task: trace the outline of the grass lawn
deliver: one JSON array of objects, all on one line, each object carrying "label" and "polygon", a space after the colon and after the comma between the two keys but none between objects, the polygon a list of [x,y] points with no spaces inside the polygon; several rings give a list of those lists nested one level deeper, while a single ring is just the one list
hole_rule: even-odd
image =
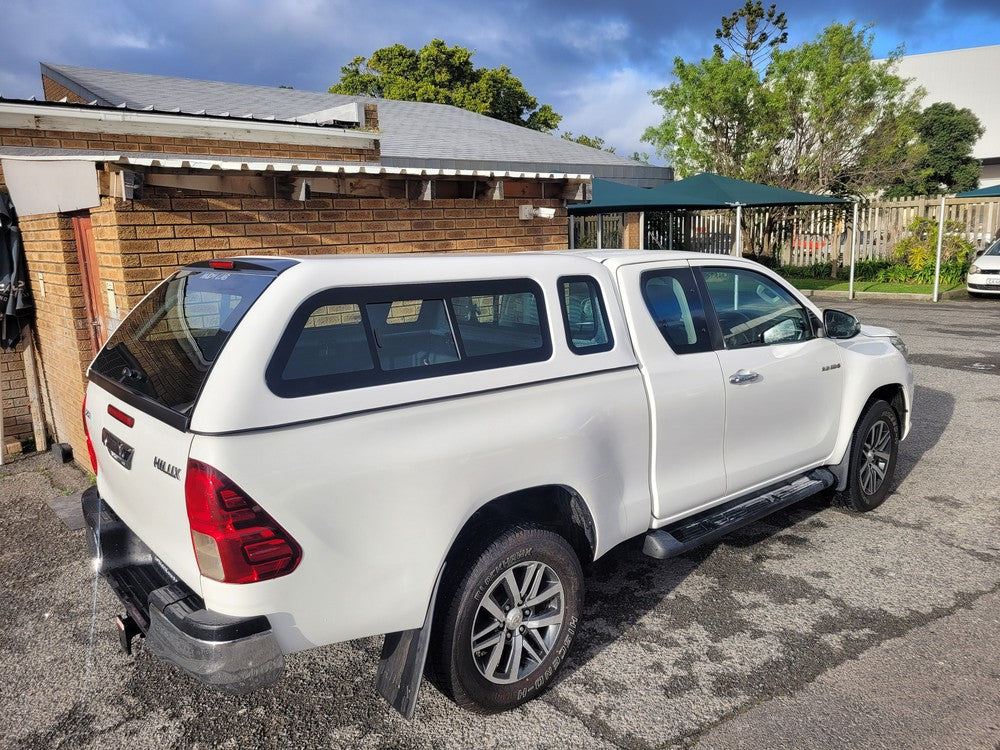
[{"label": "grass lawn", "polygon": [[[854,288],[855,292],[879,292],[892,293],[933,294],[933,283],[920,284],[865,282],[855,281]],[[804,278],[786,278],[789,282],[799,289],[806,290],[816,290],[849,291],[849,282],[830,279]],[[964,284],[950,284],[941,283],[940,292],[964,288]]]}]

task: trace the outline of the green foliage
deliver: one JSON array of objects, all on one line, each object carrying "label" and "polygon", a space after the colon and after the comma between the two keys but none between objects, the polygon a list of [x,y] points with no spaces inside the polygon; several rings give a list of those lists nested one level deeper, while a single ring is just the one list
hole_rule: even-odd
[{"label": "green foliage", "polygon": [[[855,281],[906,284],[925,284],[934,282],[938,228],[938,220],[928,217],[916,217],[907,229],[908,234],[895,245],[892,260],[860,260],[855,263]],[[956,285],[964,281],[974,256],[974,248],[970,241],[962,235],[963,228],[960,222],[947,221],[942,247],[941,284]],[[776,270],[785,278],[813,279],[830,279],[832,271],[831,264],[827,262],[801,266],[782,266]],[[838,270],[837,279],[849,280],[850,266],[844,265]]]},{"label": "green foliage", "polygon": [[927,107],[920,115],[917,126],[922,154],[911,170],[904,176],[896,179],[886,192],[888,197],[898,197],[952,193],[973,189],[977,186],[981,170],[981,163],[970,155],[975,144],[985,131],[978,117],[968,108],[959,109],[950,103],[937,102]]},{"label": "green foliage", "polygon": [[[894,257],[898,264],[904,266],[912,271],[912,280],[923,282],[933,281],[936,258],[939,225],[937,219],[929,217],[916,217],[907,228],[909,234],[897,243],[893,251]],[[974,256],[974,247],[967,237],[963,236],[963,225],[956,221],[946,221],[942,245],[941,279],[947,283],[955,283],[964,279]]]},{"label": "green foliage", "polygon": [[643,164],[650,164],[651,154],[644,152],[634,151],[629,157],[631,160],[639,162]]},{"label": "green foliage", "polygon": [[566,131],[561,134],[562,139],[570,141],[593,148],[611,153],[615,153],[615,147],[611,146],[605,146],[605,142],[603,138],[595,136],[590,136],[583,134],[575,137],[572,132]]},{"label": "green foliage", "polygon": [[832,266],[829,262],[819,262],[803,266],[780,266],[774,270],[782,276],[788,278],[828,279],[831,278]]},{"label": "green foliage", "polygon": [[853,25],[831,24],[814,40],[785,51],[774,45],[767,68],[761,74],[740,55],[725,59],[719,54],[692,64],[675,58],[673,73],[678,81],[650,94],[664,109],[663,122],[646,130],[642,139],[654,146],[657,152],[671,159],[681,176],[707,171],[791,189],[831,192],[836,195],[859,194],[884,187],[917,160],[913,146],[920,91],[908,91],[907,82],[894,74],[898,52],[882,63],[873,60],[870,27],[857,28]]},{"label": "green foliage", "polygon": [[[765,13],[761,0],[746,0],[745,5],[727,16],[722,16],[721,25],[715,32],[716,39],[720,40],[736,55],[742,57],[747,66],[754,67],[766,57],[768,52],[787,42],[787,20],[783,12],[777,12],[775,4],[771,4]],[[721,46],[715,45],[715,55],[719,57],[725,56]]]},{"label": "green foliage", "polygon": [[658,153],[669,158],[682,177],[704,171],[713,171],[726,176],[765,182],[769,172],[768,161],[778,145],[767,122],[777,116],[773,109],[774,98],[753,69],[736,57],[725,59],[717,55],[696,63],[688,63],[677,57],[674,62],[673,74],[678,80],[666,88],[651,92],[655,102],[664,108],[665,116],[661,123],[644,131],[643,140],[653,145]]},{"label": "green foliage", "polygon": [[359,56],[341,68],[341,80],[328,90],[332,93],[369,96],[388,99],[448,104],[547,133],[557,127],[561,117],[547,104],[538,105],[537,99],[528,93],[519,79],[505,66],[491,69],[475,67],[472,61],[473,51],[458,46],[448,47],[441,39],[434,39],[418,51],[398,44],[376,50],[369,57]]},{"label": "green foliage", "polygon": [[[882,273],[893,265],[890,261],[878,259],[865,259],[856,261],[855,266],[855,281],[878,281]],[[838,278],[849,279],[850,275],[850,266],[842,266],[838,274]]]}]

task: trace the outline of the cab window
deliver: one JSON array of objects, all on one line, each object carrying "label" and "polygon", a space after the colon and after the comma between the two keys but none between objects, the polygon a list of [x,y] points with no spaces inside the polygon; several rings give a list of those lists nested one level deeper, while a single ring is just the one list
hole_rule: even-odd
[{"label": "cab window", "polygon": [[725,347],[730,349],[804,341],[814,336],[808,312],[790,293],[774,281],[759,273],[746,269],[704,267],[699,269],[720,326]]}]

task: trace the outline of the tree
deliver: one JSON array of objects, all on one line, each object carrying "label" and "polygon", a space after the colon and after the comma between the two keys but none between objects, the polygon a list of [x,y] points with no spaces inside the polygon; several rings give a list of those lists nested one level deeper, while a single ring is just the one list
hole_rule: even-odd
[{"label": "tree", "polygon": [[973,189],[978,185],[981,168],[980,162],[971,156],[973,147],[985,131],[978,117],[968,108],[959,109],[952,103],[939,102],[930,105],[920,115],[917,128],[923,152],[911,171],[895,181],[885,193],[890,197],[952,193]]},{"label": "tree", "polygon": [[562,139],[570,141],[593,148],[611,153],[615,153],[615,147],[611,146],[605,146],[605,142],[603,138],[595,136],[590,136],[583,134],[575,137],[571,132],[567,131],[561,134]]},{"label": "tree", "polygon": [[915,128],[920,90],[908,91],[907,82],[894,74],[898,51],[882,62],[872,60],[870,27],[856,28],[854,24],[834,24],[823,30],[815,40],[787,50],[772,45],[768,66],[760,73],[744,55],[724,58],[719,50],[711,57],[692,64],[676,58],[673,71],[678,81],[665,88],[650,92],[665,111],[660,125],[648,128],[642,138],[671,160],[681,176],[706,171],[798,190],[829,192],[838,195],[866,193],[883,187],[915,161]]},{"label": "tree", "polygon": [[494,68],[475,67],[472,61],[473,51],[458,46],[448,47],[441,39],[434,39],[418,51],[398,44],[376,50],[369,57],[359,56],[341,68],[341,80],[329,89],[331,93],[372,96],[378,98],[448,104],[543,132],[549,132],[557,127],[561,117],[547,104],[538,105],[537,99],[528,93],[519,79],[505,66]]},{"label": "tree", "polygon": [[[765,13],[761,0],[746,0],[745,5],[727,16],[722,16],[721,25],[715,32],[716,39],[720,39],[735,54],[741,57],[748,66],[755,67],[766,58],[770,51],[787,42],[787,20],[783,12],[778,12],[775,4],[771,4]],[[714,48],[716,57],[725,57],[722,48],[717,44]]]}]

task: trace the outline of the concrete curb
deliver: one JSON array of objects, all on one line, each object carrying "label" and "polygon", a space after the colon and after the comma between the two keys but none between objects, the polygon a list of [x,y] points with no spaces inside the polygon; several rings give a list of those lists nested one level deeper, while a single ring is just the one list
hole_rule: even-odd
[{"label": "concrete curb", "polygon": [[[854,296],[855,300],[872,299],[902,300],[909,301],[932,302],[932,294],[916,293],[901,293],[856,291]],[[810,298],[825,299],[836,299],[845,300],[850,299],[848,291],[842,290],[804,290],[797,290],[803,295]],[[965,289],[955,289],[939,293],[940,300],[953,299],[969,299]]]}]

